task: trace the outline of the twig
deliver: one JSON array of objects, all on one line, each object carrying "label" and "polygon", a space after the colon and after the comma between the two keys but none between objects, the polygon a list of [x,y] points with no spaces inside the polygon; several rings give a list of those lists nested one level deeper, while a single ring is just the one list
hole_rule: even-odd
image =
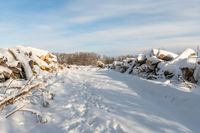
[{"label": "twig", "polygon": [[32,90],[39,87],[41,85],[39,82],[38,84],[32,85],[27,88],[25,88],[22,90],[17,94],[6,98],[2,101],[0,103],[0,108],[7,105],[12,104],[18,100],[21,96],[25,95],[31,91]]},{"label": "twig", "polygon": [[12,111],[6,115],[6,118],[10,117],[12,115],[24,107],[25,105],[24,104],[20,106]]}]

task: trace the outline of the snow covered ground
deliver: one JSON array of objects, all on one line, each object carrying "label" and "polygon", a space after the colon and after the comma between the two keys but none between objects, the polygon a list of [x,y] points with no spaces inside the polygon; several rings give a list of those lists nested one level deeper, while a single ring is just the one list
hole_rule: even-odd
[{"label": "snow covered ground", "polygon": [[[78,68],[74,67],[73,68],[65,70],[56,74],[44,74],[44,78],[48,79],[46,90],[47,90],[55,94],[54,100],[51,99],[49,107],[45,108],[37,104],[27,104],[19,111],[7,118],[4,118],[9,111],[9,107],[8,107],[0,112],[0,132],[3,133],[23,132],[32,133],[42,133],[46,132],[51,133],[61,133],[66,132],[77,133],[81,132],[82,133],[126,133],[124,132],[133,133],[199,133],[200,129],[199,125],[200,121],[200,98],[198,87],[192,91],[172,85],[167,80],[166,82],[150,81],[133,76],[119,73],[111,70],[88,67],[82,67]],[[41,114],[46,123],[39,123],[36,114]],[[35,112],[35,114],[30,113],[31,112]]]}]

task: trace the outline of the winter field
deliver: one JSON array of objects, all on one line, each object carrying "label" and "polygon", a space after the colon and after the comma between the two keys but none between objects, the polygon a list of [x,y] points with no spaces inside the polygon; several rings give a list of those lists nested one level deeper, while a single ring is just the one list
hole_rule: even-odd
[{"label": "winter field", "polygon": [[0,133],[200,133],[200,0],[1,0],[0,7],[0,125]]},{"label": "winter field", "polygon": [[[101,70],[97,68],[89,67],[73,67],[70,69],[66,69],[55,74],[43,74],[40,78],[44,80],[48,79],[45,90],[54,94],[55,94],[53,100],[48,100],[49,106],[45,108],[40,105],[37,97],[32,96],[31,100],[24,100],[23,103],[21,101],[16,104],[7,106],[1,113],[0,122],[0,128],[2,133],[25,132],[39,133],[48,132],[86,132],[101,132],[122,133],[127,132],[131,133],[135,132],[154,133],[196,133],[200,132],[199,124],[200,122],[200,108],[199,104],[200,98],[199,94],[194,90],[195,92],[188,91],[184,88],[174,86],[168,82],[148,81],[134,76],[122,74],[114,71],[105,69]],[[18,105],[22,105],[25,104],[22,110],[18,111],[9,117],[5,118],[8,112],[9,112]],[[37,119],[42,119],[43,123],[42,123]]]},{"label": "winter field", "polygon": [[[108,133],[200,133],[199,125],[200,121],[200,87],[198,86],[199,68],[198,62],[189,60],[196,54],[193,50],[188,49],[178,56],[163,50],[154,55],[151,53],[140,55],[131,61],[129,59],[122,62],[114,62],[111,67],[105,67],[99,62],[101,67],[89,66],[62,65],[57,62],[57,57],[47,51],[28,47],[19,46],[11,49],[0,49],[0,133],[42,133],[46,132],[51,133]],[[155,78],[146,78],[150,76]]]}]

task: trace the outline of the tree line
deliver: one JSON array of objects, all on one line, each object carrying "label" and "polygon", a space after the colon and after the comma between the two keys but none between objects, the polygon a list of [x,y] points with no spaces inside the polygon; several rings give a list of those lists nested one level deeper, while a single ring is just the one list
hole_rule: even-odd
[{"label": "tree line", "polygon": [[131,55],[127,55],[114,57],[111,56],[101,55],[91,52],[78,52],[74,53],[54,53],[57,55],[58,61],[59,63],[64,64],[64,63],[70,65],[85,65],[83,66],[92,65],[96,65],[97,61],[100,61],[104,63],[105,64],[111,64],[115,61],[121,61],[127,58],[131,58],[135,56]]}]

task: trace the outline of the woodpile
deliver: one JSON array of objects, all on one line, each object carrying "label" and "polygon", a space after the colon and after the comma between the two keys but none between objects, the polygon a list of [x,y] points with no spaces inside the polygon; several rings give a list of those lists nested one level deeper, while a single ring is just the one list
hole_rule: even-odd
[{"label": "woodpile", "polygon": [[[57,70],[57,57],[49,52],[38,49],[27,47],[19,46],[19,47],[8,49],[0,49],[0,82],[4,82],[9,79],[29,79],[33,76],[32,75],[39,73],[40,71],[44,71],[53,72]],[[40,70],[36,69],[39,67]]]},{"label": "woodpile", "polygon": [[200,60],[198,59],[197,58],[196,53],[195,51],[191,49],[187,49],[185,50],[180,54],[179,55],[165,50],[153,49],[148,52],[141,54],[138,55],[131,63],[127,62],[126,61],[126,65],[123,60],[123,62],[117,62],[115,61],[112,66],[113,69],[122,73],[132,74],[140,76],[146,78],[150,79],[163,78],[169,79],[173,78],[177,78],[177,79],[181,77],[184,81],[188,81],[194,83],[196,83],[200,78]]}]

